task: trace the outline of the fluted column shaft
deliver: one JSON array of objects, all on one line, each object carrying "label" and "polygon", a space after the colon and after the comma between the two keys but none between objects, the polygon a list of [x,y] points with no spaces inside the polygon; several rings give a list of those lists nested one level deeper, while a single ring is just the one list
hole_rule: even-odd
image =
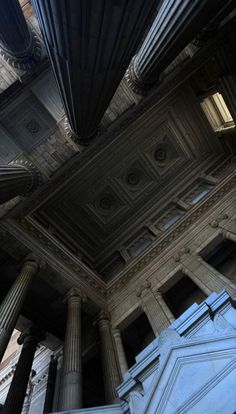
[{"label": "fluted column shaft", "polygon": [[124,348],[120,330],[117,328],[113,330],[114,343],[115,342],[118,359],[121,373],[124,378],[124,374],[129,370],[128,365]]},{"label": "fluted column shaft", "polygon": [[100,332],[101,353],[102,363],[105,391],[106,403],[113,403],[119,401],[116,393],[116,389],[120,383],[120,375],[117,363],[116,355],[114,346],[114,342],[112,336],[110,322],[109,317],[106,313],[102,311],[99,316],[98,320],[99,334]]},{"label": "fluted column shaft", "polygon": [[151,284],[147,282],[147,283],[139,288],[137,295],[141,301],[141,306],[146,315],[155,334],[157,337],[161,332],[162,330],[168,327],[171,321],[170,320],[159,301],[157,296],[156,296],[151,288]]},{"label": "fluted column shaft", "polygon": [[81,337],[81,310],[82,296],[81,292],[76,289],[71,289],[66,298],[67,304],[67,320],[65,340],[63,360],[62,383],[60,403],[60,410],[70,410],[82,408],[82,360]]},{"label": "fluted column shaft", "polygon": [[34,276],[38,270],[38,264],[34,261],[28,260],[24,263],[19,275],[8,293],[2,303],[0,307],[0,361],[1,361],[12,334],[15,327],[16,322],[19,316],[21,309],[23,303]]},{"label": "fluted column shaft", "polygon": [[158,291],[155,291],[155,296],[158,302],[166,316],[170,324],[171,323],[175,321],[175,317],[174,316],[164,299],[160,291],[156,290]]},{"label": "fluted column shaft", "polygon": [[31,328],[25,333],[19,336],[18,343],[23,345],[19,359],[17,365],[7,396],[2,413],[3,414],[21,414],[24,402],[25,397],[30,374],[34,358],[35,351],[36,351],[38,342],[44,338],[42,332],[35,328]]},{"label": "fluted column shaft", "polygon": [[122,0],[114,2],[110,0],[98,1],[76,0],[78,1],[56,0],[33,0],[38,18],[44,37],[50,59],[56,76],[69,122],[73,131],[83,144],[87,142],[97,133],[98,125],[114,94],[144,34],[146,27],[150,24],[160,0],[138,0],[132,1]]},{"label": "fluted column shaft", "polygon": [[0,0],[0,7],[1,11],[0,16],[0,51],[7,61],[14,66],[25,69],[35,64],[40,59],[41,51],[40,43],[36,36],[28,27],[20,5],[19,0]]},{"label": "fluted column shaft", "polygon": [[152,26],[138,53],[134,58],[127,74],[128,81],[133,89],[137,92],[145,92],[145,88],[157,81],[160,74],[184,48],[200,31],[225,5],[225,0],[165,0],[162,5]]},{"label": "fluted column shaft", "polygon": [[[229,294],[234,297],[236,294],[236,288],[234,284],[228,279],[214,268],[207,263],[200,255],[192,255],[183,262],[184,267],[184,273],[190,277],[194,276],[196,281],[194,282],[198,285],[197,280],[199,280],[201,289],[207,294],[214,292],[220,292],[225,289],[226,289]],[[204,290],[203,285],[207,288]]]},{"label": "fluted column shaft", "polygon": [[30,167],[23,165],[0,165],[0,204],[5,202],[18,195],[26,195],[35,189],[40,183],[40,174]]},{"label": "fluted column shaft", "polygon": [[52,355],[50,360],[48,374],[47,385],[45,398],[44,405],[43,414],[47,414],[52,412],[53,410],[53,405],[55,386],[56,382],[57,370],[57,357],[53,355]]}]

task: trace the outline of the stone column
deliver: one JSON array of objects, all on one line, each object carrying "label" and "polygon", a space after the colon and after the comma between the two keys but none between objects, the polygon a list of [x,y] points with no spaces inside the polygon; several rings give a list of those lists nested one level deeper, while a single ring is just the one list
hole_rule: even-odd
[{"label": "stone column", "polygon": [[38,264],[29,256],[25,261],[23,265],[20,273],[10,290],[3,301],[0,307],[0,363],[10,339],[21,310],[23,303],[32,281],[34,276],[38,270]]},{"label": "stone column", "polygon": [[145,94],[152,84],[158,80],[159,76],[184,48],[225,5],[225,0],[165,0],[157,14],[156,18],[141,47],[137,55],[134,57],[126,75],[127,80],[131,87],[136,93]]},{"label": "stone column", "polygon": [[19,336],[18,343],[23,346],[17,365],[7,396],[2,413],[3,414],[20,414],[22,410],[23,406],[28,383],[35,352],[39,341],[44,339],[43,333],[38,328],[32,327],[27,331]]},{"label": "stone column", "polygon": [[167,316],[158,300],[158,297],[156,296],[151,288],[151,283],[146,281],[146,284],[141,286],[137,291],[137,295],[140,299],[142,308],[146,315],[155,334],[157,337],[161,332],[161,331],[169,326],[170,322]]},{"label": "stone column", "polygon": [[175,321],[175,318],[170,309],[166,303],[160,291],[158,290],[154,292],[156,298],[158,302],[166,316],[169,321],[169,323],[171,323]]},{"label": "stone column", "polygon": [[113,329],[113,335],[117,353],[120,369],[122,375],[124,378],[124,374],[129,370],[128,365],[124,348],[120,330],[117,328],[115,329]]},{"label": "stone column", "polygon": [[18,165],[8,164],[10,165],[0,165],[0,204],[5,202],[18,195],[26,195],[36,189],[41,182],[41,177],[39,173],[35,170],[31,164],[29,166],[20,164]]},{"label": "stone column", "polygon": [[200,255],[192,255],[183,262],[184,268],[184,272],[187,274],[189,271],[189,277],[191,273],[200,281],[202,285],[205,285],[207,289],[205,293],[214,292],[220,292],[225,289],[226,289],[229,294],[234,297],[236,294],[236,288],[234,284],[228,279],[215,269],[206,262],[203,259]]},{"label": "stone column", "polygon": [[67,293],[65,300],[67,303],[67,321],[65,339],[62,376],[60,404],[60,410],[64,411],[82,408],[82,360],[81,337],[81,307],[83,295],[82,292],[74,288]]},{"label": "stone column", "polygon": [[117,396],[116,389],[121,382],[120,377],[119,370],[117,364],[116,354],[114,346],[114,341],[112,337],[109,315],[105,312],[101,311],[98,317],[97,321],[100,335],[101,353],[103,373],[105,392],[106,402],[111,404],[119,401]]},{"label": "stone column", "polygon": [[54,355],[52,355],[50,360],[48,374],[47,385],[45,398],[44,405],[43,414],[47,414],[52,412],[53,410],[53,405],[55,386],[56,382],[57,370],[57,357]]},{"label": "stone column", "polygon": [[83,144],[88,144],[90,140],[96,136],[99,124],[117,88],[120,83],[131,60],[145,32],[147,26],[151,23],[160,0],[141,0],[129,1],[125,0],[113,1],[93,1],[79,0],[75,1],[33,0],[47,49],[60,90],[67,116],[71,127],[75,135],[71,137]]},{"label": "stone column", "polygon": [[0,52],[10,65],[22,69],[27,69],[34,65],[40,60],[41,54],[41,47],[39,39],[37,37],[28,27],[19,2],[19,0],[0,0],[0,7],[1,11],[0,16]]}]

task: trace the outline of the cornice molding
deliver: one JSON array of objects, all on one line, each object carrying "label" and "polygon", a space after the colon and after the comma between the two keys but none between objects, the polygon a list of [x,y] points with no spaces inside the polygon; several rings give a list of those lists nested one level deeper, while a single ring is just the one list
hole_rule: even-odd
[{"label": "cornice molding", "polygon": [[71,253],[48,233],[37,224],[39,223],[29,218],[20,220],[6,219],[1,222],[1,226],[5,229],[22,243],[44,260],[58,273],[68,280],[71,284],[71,286],[80,287],[85,291],[89,298],[102,307],[105,305],[104,299],[106,295],[106,286],[104,282],[89,269],[76,257]]}]

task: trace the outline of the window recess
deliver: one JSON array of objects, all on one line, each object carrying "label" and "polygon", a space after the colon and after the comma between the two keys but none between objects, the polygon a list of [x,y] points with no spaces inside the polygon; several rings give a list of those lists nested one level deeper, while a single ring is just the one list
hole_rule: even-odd
[{"label": "window recess", "polygon": [[212,128],[215,132],[220,132],[230,130],[236,126],[234,122],[231,114],[226,104],[222,95],[218,92],[215,93],[204,98],[200,104],[202,109],[210,124]]}]

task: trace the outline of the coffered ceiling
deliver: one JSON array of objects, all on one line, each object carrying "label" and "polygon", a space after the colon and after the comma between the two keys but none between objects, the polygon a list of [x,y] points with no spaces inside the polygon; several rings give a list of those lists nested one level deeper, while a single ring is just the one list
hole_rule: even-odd
[{"label": "coffered ceiling", "polygon": [[[57,188],[52,186],[52,192],[44,201],[42,197],[40,208],[34,212],[34,217],[69,249],[93,268],[103,277],[104,270],[112,262],[117,262],[116,257],[128,243],[146,231],[149,227],[158,222],[159,217],[174,205],[172,201],[176,195],[191,178],[191,172],[199,170],[199,174],[207,155],[219,152],[219,145],[213,142],[214,137],[203,117],[199,105],[192,100],[191,107],[187,109],[188,100],[192,99],[191,91],[187,86],[184,90],[178,91],[170,97],[161,105],[155,105],[147,106],[143,112],[132,122],[106,147],[81,163],[79,168]],[[160,230],[157,225],[153,232],[157,234]]]}]

